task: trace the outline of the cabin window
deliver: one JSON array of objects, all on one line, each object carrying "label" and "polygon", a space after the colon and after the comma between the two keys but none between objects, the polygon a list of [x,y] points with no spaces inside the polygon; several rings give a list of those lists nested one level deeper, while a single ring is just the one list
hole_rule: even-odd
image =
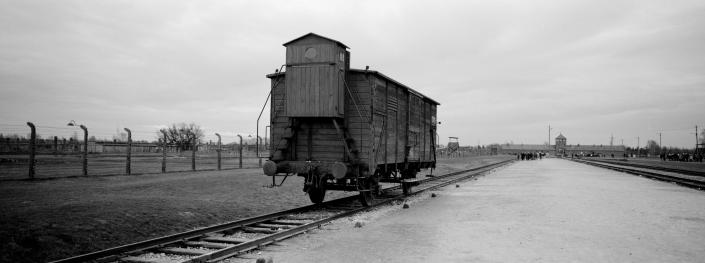
[{"label": "cabin window", "polygon": [[304,55],[305,58],[310,59],[314,59],[317,55],[317,50],[315,48],[311,47],[307,48],[306,49]]}]

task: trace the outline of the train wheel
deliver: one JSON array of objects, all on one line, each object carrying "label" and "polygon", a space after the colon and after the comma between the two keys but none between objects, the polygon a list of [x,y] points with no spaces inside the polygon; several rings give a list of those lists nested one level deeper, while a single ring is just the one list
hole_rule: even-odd
[{"label": "train wheel", "polygon": [[365,190],[366,191],[360,191],[359,194],[361,204],[366,207],[370,206],[373,204],[375,197],[378,193],[379,189],[378,181],[373,177],[371,177],[365,180],[364,181],[363,186]]},{"label": "train wheel", "polygon": [[367,207],[373,204],[374,198],[372,191],[360,191],[359,194],[360,201],[363,206]]},{"label": "train wheel", "polygon": [[412,185],[408,183],[402,183],[402,190],[404,195],[408,195],[411,194]]},{"label": "train wheel", "polygon": [[[418,172],[416,169],[412,168],[402,171],[402,180],[405,179],[409,179],[416,178],[416,176]],[[402,186],[403,194],[407,195],[411,194],[412,183],[402,182]]]},{"label": "train wheel", "polygon": [[308,190],[308,194],[311,201],[312,202],[316,204],[318,204],[322,203],[325,197],[325,193],[326,191],[324,188],[320,187],[318,188],[311,188]]}]

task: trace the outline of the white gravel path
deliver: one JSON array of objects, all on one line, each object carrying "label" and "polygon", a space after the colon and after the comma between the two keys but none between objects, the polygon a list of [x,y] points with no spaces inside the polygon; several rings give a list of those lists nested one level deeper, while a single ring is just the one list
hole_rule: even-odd
[{"label": "white gravel path", "polygon": [[[438,198],[429,198],[430,193],[410,201],[410,209],[401,209],[400,205],[386,207],[348,219],[339,220],[322,228],[282,242],[251,255],[231,262],[252,262],[259,257],[270,257],[275,262],[705,262],[705,192],[559,159],[546,159],[538,161],[523,161],[501,169],[477,180],[462,183],[459,189],[453,185],[437,192]],[[362,227],[355,227],[355,222],[363,222]]]}]

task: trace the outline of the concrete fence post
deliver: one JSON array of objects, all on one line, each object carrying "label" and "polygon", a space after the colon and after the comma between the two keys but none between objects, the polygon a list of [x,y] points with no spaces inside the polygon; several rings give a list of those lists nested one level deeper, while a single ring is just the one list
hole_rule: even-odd
[{"label": "concrete fence post", "polygon": [[82,125],[78,126],[84,131],[84,146],[82,158],[83,159],[82,170],[83,175],[86,176],[88,175],[88,170],[87,168],[88,164],[87,160],[88,146],[88,130],[86,126]]},{"label": "concrete fence post", "polygon": [[258,167],[262,167],[262,161],[259,150],[259,145],[261,144],[262,140],[263,139],[259,136],[257,136],[257,150],[256,154],[258,159]]},{"label": "concrete fence post", "polygon": [[53,143],[53,153],[56,154],[57,154],[58,150],[58,136],[54,136]]},{"label": "concrete fence post", "polygon": [[218,141],[217,158],[217,170],[221,170],[221,135],[217,133],[214,134],[218,137]]},{"label": "concrete fence post", "polygon": [[31,131],[29,146],[29,172],[28,170],[29,179],[34,179],[35,177],[35,171],[36,143],[36,129],[34,124],[30,122],[27,122],[27,125],[30,127]]},{"label": "concrete fence post", "polygon": [[162,173],[166,173],[166,161],[167,143],[167,135],[166,131],[162,129],[163,130],[160,130],[163,135],[162,157],[162,165],[161,169]]},{"label": "concrete fence post", "polygon": [[127,128],[124,128],[128,135],[127,141],[126,158],[126,168],[125,173],[128,175],[132,174],[131,173],[131,149],[132,143],[131,134],[131,130]]},{"label": "concrete fence post", "polygon": [[192,148],[192,163],[191,167],[193,171],[196,171],[196,154],[197,140],[194,135],[194,140]]},{"label": "concrete fence post", "polygon": [[243,166],[243,156],[242,140],[242,136],[238,134],[237,136],[239,137],[239,168],[242,168]]}]

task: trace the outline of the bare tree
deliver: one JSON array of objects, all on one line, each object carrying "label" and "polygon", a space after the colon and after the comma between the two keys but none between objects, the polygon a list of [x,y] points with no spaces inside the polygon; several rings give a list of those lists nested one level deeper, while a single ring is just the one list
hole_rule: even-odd
[{"label": "bare tree", "polygon": [[113,135],[112,138],[114,142],[126,142],[127,140],[127,133],[120,130],[116,128],[116,134]]},{"label": "bare tree", "polygon": [[[184,123],[177,124],[172,124],[172,126],[166,129],[165,128],[167,144],[175,145],[181,150],[189,150],[193,149],[194,143],[199,143],[204,136],[204,134],[199,125],[192,123],[188,124]],[[158,138],[160,138],[164,135],[159,131],[157,131]]]},{"label": "bare tree", "polygon": [[649,149],[649,153],[654,154],[656,154],[660,152],[661,148],[656,141],[652,140],[648,140],[647,143],[646,148]]}]

